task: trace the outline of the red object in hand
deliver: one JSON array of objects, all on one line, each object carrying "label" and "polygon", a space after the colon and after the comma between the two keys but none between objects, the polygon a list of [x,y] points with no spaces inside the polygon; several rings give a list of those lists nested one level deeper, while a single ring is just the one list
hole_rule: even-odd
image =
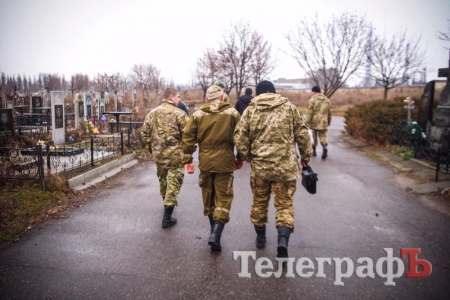
[{"label": "red object in hand", "polygon": [[185,167],[186,172],[189,174],[193,174],[195,170],[195,166],[191,163],[190,164],[186,164]]},{"label": "red object in hand", "polygon": [[236,158],[235,163],[235,169],[238,170],[236,169],[240,169],[244,166],[243,165],[244,162],[240,160],[238,160]]}]

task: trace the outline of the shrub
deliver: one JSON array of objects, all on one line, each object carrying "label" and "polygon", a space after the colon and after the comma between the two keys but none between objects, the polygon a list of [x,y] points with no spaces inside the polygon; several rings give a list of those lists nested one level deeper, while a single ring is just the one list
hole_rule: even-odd
[{"label": "shrub", "polygon": [[[345,126],[347,133],[354,137],[363,139],[375,145],[387,145],[389,141],[389,136],[391,132],[389,125],[397,126],[402,122],[407,122],[407,110],[404,108],[405,104],[403,101],[404,97],[391,100],[378,100],[356,105],[348,109],[345,115]],[[416,108],[412,111],[412,119],[417,119],[417,114],[418,108],[416,104]],[[419,103],[416,99],[415,103]]]}]

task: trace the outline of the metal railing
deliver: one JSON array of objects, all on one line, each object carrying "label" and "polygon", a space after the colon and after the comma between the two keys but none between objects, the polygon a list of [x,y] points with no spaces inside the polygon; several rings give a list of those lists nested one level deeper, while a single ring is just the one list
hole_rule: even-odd
[{"label": "metal railing", "polygon": [[22,153],[22,149],[14,147],[0,147],[0,178],[3,180],[40,180],[41,182],[42,190],[45,191],[45,179],[43,167],[44,164],[42,146],[39,145],[32,148],[32,154]]},{"label": "metal railing", "polygon": [[31,148],[5,147],[0,147],[0,179],[5,180],[41,180],[42,190],[45,191],[45,179],[44,166],[46,166],[48,174],[54,174],[63,176],[69,178],[81,168],[91,168],[105,160],[109,160],[114,157],[124,154],[124,146],[123,131],[119,135],[115,135],[107,137],[102,137],[90,136],[90,139],[82,142],[58,146],[50,146],[47,143],[44,150],[40,144]]}]

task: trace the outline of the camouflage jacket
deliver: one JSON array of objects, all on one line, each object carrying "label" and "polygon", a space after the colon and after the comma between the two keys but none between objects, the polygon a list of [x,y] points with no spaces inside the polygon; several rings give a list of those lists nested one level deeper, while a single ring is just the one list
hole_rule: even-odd
[{"label": "camouflage jacket", "polygon": [[183,152],[181,144],[182,142],[182,135],[188,120],[188,117],[186,113],[176,107],[173,101],[167,99],[163,99],[162,104],[149,112],[145,119],[142,131],[142,138],[144,142],[148,147],[149,151],[152,153],[154,162],[159,165],[169,168],[175,168],[182,167]]},{"label": "camouflage jacket", "polygon": [[239,154],[247,161],[251,163],[251,167],[255,173],[263,178],[275,181],[285,181],[294,180],[298,178],[300,171],[295,143],[296,144],[303,160],[308,162],[313,153],[308,129],[303,119],[301,114],[293,104],[288,99],[272,93],[266,93],[255,97],[244,112],[236,128],[234,135],[234,141]]},{"label": "camouflage jacket", "polygon": [[331,113],[331,104],[328,98],[321,93],[316,93],[309,101],[308,106],[308,112],[306,122],[306,124],[310,125],[310,129],[320,130],[324,130],[328,128],[328,124],[330,124],[332,116]]},{"label": "camouflage jacket", "polygon": [[205,104],[191,116],[185,130],[183,137],[183,151],[185,155],[183,162],[188,163],[192,162],[192,155],[196,149],[196,143],[199,147],[199,168],[201,171],[216,172],[233,172],[235,169],[235,160],[233,136],[234,130],[240,118],[240,114],[231,106],[231,104],[215,100],[210,103]]}]

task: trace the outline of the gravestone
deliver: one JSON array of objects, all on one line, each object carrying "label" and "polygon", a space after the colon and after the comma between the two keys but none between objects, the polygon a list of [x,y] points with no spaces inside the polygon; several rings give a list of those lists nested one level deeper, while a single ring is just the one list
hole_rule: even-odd
[{"label": "gravestone", "polygon": [[12,108],[10,109],[0,109],[0,132],[4,133],[5,132],[9,132],[13,133],[14,127],[13,114],[13,110]]},{"label": "gravestone", "polygon": [[122,107],[122,100],[123,96],[121,92],[120,94],[118,94],[117,104],[116,111],[121,111]]},{"label": "gravestone", "polygon": [[51,94],[52,121],[52,138],[55,145],[61,144],[65,144],[65,133],[64,110],[64,93],[60,91],[52,91]]},{"label": "gravestone", "polygon": [[89,119],[92,115],[92,102],[93,98],[92,94],[88,93],[85,93],[84,96],[84,106],[83,117],[82,122],[84,122],[84,119]]},{"label": "gravestone", "polygon": [[103,92],[102,90],[101,94],[98,109],[98,116],[102,116],[104,114],[105,110],[105,104],[109,102],[109,93],[107,92]]},{"label": "gravestone", "polygon": [[75,130],[76,130],[80,127],[81,123],[83,120],[83,99],[80,93],[77,93],[73,101],[74,105],[74,112],[75,116],[74,121],[75,124],[74,125]]},{"label": "gravestone", "polygon": [[32,96],[31,107],[31,112],[35,113],[39,112],[40,113],[42,111],[38,111],[34,109],[37,108],[44,107],[43,102],[43,100],[41,96]]},{"label": "gravestone", "polygon": [[49,92],[45,92],[44,97],[44,102],[42,106],[47,107],[51,107],[51,94]]},{"label": "gravestone", "polygon": [[450,137],[450,58],[449,60],[449,67],[445,68],[439,69],[438,73],[438,77],[446,77],[447,81],[445,86],[440,95],[439,102],[434,115],[432,126],[430,131],[430,135],[431,147],[435,150],[440,147],[443,147],[447,149],[450,148],[450,139],[446,140],[449,135]]}]

